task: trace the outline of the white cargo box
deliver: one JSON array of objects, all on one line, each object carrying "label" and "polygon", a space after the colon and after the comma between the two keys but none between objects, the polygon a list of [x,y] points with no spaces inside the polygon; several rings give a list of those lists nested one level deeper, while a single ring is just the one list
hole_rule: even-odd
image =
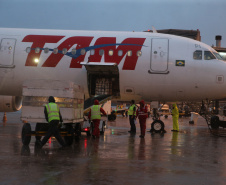
[{"label": "white cargo box", "polygon": [[54,96],[56,103],[60,106],[60,110],[64,123],[72,123],[83,122],[84,94],[84,90],[80,86],[76,85],[72,82],[68,81],[48,80],[33,80],[31,81],[25,81],[23,84],[23,92],[22,113],[21,120],[23,121],[39,123],[45,123],[46,121],[44,113],[44,108],[48,101],[49,96]]}]

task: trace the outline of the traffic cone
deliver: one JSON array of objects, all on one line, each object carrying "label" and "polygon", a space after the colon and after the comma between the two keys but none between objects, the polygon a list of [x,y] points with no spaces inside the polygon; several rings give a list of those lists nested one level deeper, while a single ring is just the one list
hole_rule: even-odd
[{"label": "traffic cone", "polygon": [[3,122],[6,122],[7,120],[6,112],[5,111],[3,118]]}]

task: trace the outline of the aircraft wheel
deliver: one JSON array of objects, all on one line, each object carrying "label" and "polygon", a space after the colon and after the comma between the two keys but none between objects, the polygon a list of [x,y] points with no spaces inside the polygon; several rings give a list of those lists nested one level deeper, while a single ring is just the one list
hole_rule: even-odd
[{"label": "aircraft wheel", "polygon": [[105,121],[103,121],[100,133],[100,135],[103,135],[105,131]]},{"label": "aircraft wheel", "polygon": [[219,117],[217,116],[212,116],[211,119],[210,124],[212,129],[218,129],[219,127]]},{"label": "aircraft wheel", "polygon": [[66,127],[66,131],[69,132],[67,133],[72,135],[70,136],[65,136],[64,138],[66,145],[70,146],[71,144],[72,146],[74,135],[74,130],[72,126],[73,125],[67,125]]},{"label": "aircraft wheel", "polygon": [[164,126],[165,126],[163,122],[160,120],[155,120],[151,125],[151,131],[154,132],[158,133],[164,131]]},{"label": "aircraft wheel", "polygon": [[22,143],[25,145],[29,145],[31,138],[31,134],[30,136],[31,132],[31,127],[29,123],[24,123],[22,130],[21,136],[22,140]]}]

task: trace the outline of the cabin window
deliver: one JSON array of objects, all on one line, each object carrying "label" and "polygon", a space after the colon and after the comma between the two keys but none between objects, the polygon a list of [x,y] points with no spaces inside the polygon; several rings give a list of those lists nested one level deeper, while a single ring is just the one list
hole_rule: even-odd
[{"label": "cabin window", "polygon": [[122,56],[123,55],[123,51],[121,50],[118,51],[118,56]]},{"label": "cabin window", "polygon": [[142,52],[141,51],[137,51],[137,55],[139,58],[142,54]]},{"label": "cabin window", "polygon": [[216,57],[209,51],[204,51],[204,58],[205,60],[209,60],[216,59]]},{"label": "cabin window", "polygon": [[109,50],[109,56],[113,56],[114,52],[113,50]]},{"label": "cabin window", "polygon": [[193,54],[193,59],[198,60],[202,60],[202,50],[196,50]]},{"label": "cabin window", "polygon": [[48,53],[49,52],[49,48],[45,48],[44,51],[44,53]]},{"label": "cabin window", "polygon": [[35,53],[39,53],[40,52],[40,48],[38,47],[36,48],[35,49]]},{"label": "cabin window", "polygon": [[54,48],[53,51],[54,54],[57,54],[58,53],[58,49],[56,48]]},{"label": "cabin window", "polygon": [[102,56],[104,55],[104,50],[101,49],[99,52],[99,55]]},{"label": "cabin window", "polygon": [[31,48],[29,47],[27,47],[26,50],[27,53],[30,53],[31,52]]},{"label": "cabin window", "polygon": [[76,49],[72,49],[71,54],[74,55],[76,54]]},{"label": "cabin window", "polygon": [[95,50],[93,49],[91,50],[90,51],[90,55],[94,55],[95,54]]},{"label": "cabin window", "polygon": [[132,51],[130,49],[127,53],[128,56],[132,56]]},{"label": "cabin window", "polygon": [[67,53],[67,49],[65,47],[62,51],[62,54],[66,55],[65,54]]}]

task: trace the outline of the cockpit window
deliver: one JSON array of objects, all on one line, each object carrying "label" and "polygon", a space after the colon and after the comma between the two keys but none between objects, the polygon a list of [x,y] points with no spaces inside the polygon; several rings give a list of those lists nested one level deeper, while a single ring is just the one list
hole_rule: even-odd
[{"label": "cockpit window", "polygon": [[209,51],[204,51],[204,58],[205,60],[209,60],[216,59],[216,57]]},{"label": "cockpit window", "polygon": [[218,60],[223,60],[223,59],[219,53],[214,52],[213,54],[215,55]]},{"label": "cockpit window", "polygon": [[193,54],[193,59],[198,60],[202,60],[202,50],[196,50]]}]

